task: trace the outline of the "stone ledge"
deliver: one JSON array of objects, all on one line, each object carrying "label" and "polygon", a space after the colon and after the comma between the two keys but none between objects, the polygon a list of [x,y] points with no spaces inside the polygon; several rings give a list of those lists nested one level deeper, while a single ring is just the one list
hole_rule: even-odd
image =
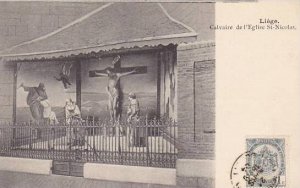
[{"label": "stone ledge", "polygon": [[182,177],[178,176],[177,179],[177,186],[180,187],[184,187],[201,188],[214,188],[215,186],[215,179],[213,178],[206,178],[188,177]]},{"label": "stone ledge", "polygon": [[24,158],[0,157],[0,170],[6,171],[19,172],[23,172],[37,174],[42,174],[49,175],[51,174],[52,160],[31,159]]},{"label": "stone ledge", "polygon": [[215,161],[213,160],[206,160],[186,159],[178,159],[176,162],[176,170],[177,176],[186,177],[199,177],[214,178],[215,176]]},{"label": "stone ledge", "polygon": [[161,168],[145,167],[132,166],[116,165],[103,164],[89,163],[84,164],[84,178],[97,179],[101,180],[116,181],[122,182],[145,183],[154,184],[169,185],[176,185],[176,169]]},{"label": "stone ledge", "polygon": [[185,43],[178,45],[177,50],[178,51],[190,50],[195,49],[203,48],[208,47],[214,47],[215,45],[215,41],[202,41],[198,42],[191,43],[183,44]]}]

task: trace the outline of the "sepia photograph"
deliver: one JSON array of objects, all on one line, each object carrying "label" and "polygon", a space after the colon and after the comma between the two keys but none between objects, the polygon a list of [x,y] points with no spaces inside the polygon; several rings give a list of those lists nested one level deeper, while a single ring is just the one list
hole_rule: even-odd
[{"label": "sepia photograph", "polygon": [[281,2],[270,0],[187,0],[160,1],[156,0],[55,0],[0,0],[0,188],[299,188],[300,140],[300,32],[300,3],[289,1]]},{"label": "sepia photograph", "polygon": [[215,3],[211,2],[76,2],[38,1],[0,1],[0,125],[0,187],[4,188],[91,187],[111,188],[156,187],[166,188],[176,187],[215,188],[215,181],[215,30],[209,29],[215,22]]}]

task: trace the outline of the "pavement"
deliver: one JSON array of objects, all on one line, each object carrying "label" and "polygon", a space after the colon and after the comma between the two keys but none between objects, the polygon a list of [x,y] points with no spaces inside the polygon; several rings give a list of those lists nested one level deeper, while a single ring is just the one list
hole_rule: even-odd
[{"label": "pavement", "polygon": [[88,179],[80,177],[76,177],[56,175],[44,175],[25,173],[16,172],[0,171],[0,188],[176,188],[176,186],[159,185],[151,184],[132,183],[128,182],[119,182],[105,181]]}]

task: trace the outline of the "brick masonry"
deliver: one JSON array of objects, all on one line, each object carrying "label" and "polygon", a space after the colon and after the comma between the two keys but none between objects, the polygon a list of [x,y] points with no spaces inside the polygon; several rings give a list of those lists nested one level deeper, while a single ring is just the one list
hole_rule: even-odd
[{"label": "brick masonry", "polygon": [[179,45],[177,50],[178,70],[178,107],[178,121],[179,125],[178,132],[178,139],[183,143],[181,148],[179,148],[179,158],[186,159],[214,159],[215,133],[214,135],[215,114],[215,42],[198,42],[191,44]]},{"label": "brick masonry", "polygon": [[195,159],[199,161],[213,161],[207,163],[205,167],[200,165],[199,168],[194,169],[195,171],[200,171],[202,175],[191,175],[180,172],[180,168],[177,169],[176,185],[181,187],[202,188],[213,188],[215,180],[214,175],[208,176],[214,169],[213,163],[214,159],[215,141],[215,41],[209,41],[207,42],[197,42],[190,44],[179,45],[177,49],[178,86],[178,140],[182,143],[178,149],[178,159]]},{"label": "brick masonry", "polygon": [[1,62],[1,59],[0,62],[0,107],[1,105],[0,112],[0,122],[6,121],[4,122],[10,122],[12,121],[13,109],[13,93],[14,73],[14,64]]}]

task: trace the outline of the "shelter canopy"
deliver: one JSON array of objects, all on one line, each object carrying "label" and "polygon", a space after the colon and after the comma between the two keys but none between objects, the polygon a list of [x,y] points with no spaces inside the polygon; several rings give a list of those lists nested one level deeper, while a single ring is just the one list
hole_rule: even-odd
[{"label": "shelter canopy", "polygon": [[10,61],[16,61],[40,59],[48,59],[72,56],[83,54],[96,53],[102,51],[107,51],[116,49],[140,47],[149,47],[161,45],[176,44],[184,42],[190,42],[196,40],[197,33],[191,28],[171,17],[160,3],[122,3],[108,3],[100,7],[78,19],[57,30],[46,35],[33,40],[22,43],[0,52],[0,57]]}]

